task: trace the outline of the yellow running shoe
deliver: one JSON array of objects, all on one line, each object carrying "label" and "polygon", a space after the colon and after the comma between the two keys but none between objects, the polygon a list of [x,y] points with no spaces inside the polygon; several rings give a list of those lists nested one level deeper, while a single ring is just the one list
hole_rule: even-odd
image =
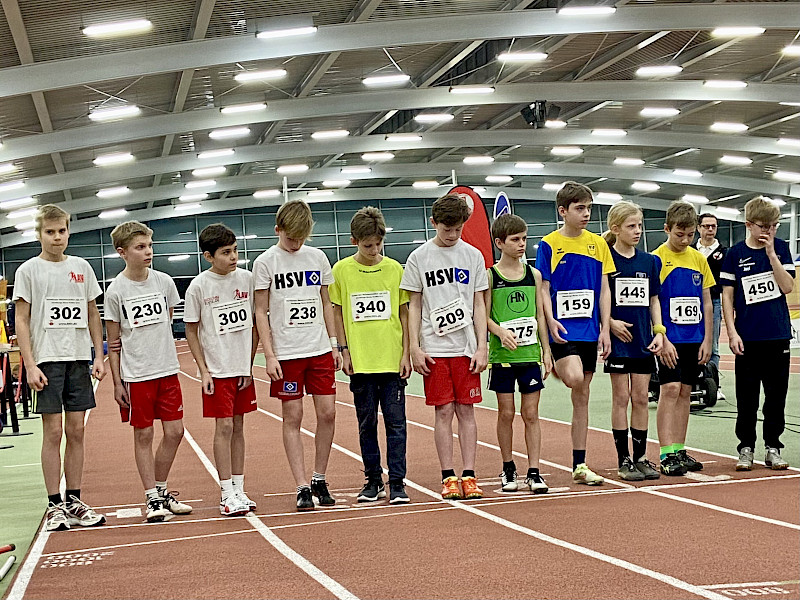
[{"label": "yellow running shoe", "polygon": [[587,485],[600,485],[604,482],[604,478],[593,472],[585,463],[581,463],[574,469],[572,476],[574,482]]}]

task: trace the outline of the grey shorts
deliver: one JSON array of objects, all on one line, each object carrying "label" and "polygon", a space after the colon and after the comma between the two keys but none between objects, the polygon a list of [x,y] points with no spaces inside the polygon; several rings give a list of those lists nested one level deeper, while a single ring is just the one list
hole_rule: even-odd
[{"label": "grey shorts", "polygon": [[88,361],[70,361],[68,362],[46,362],[38,365],[39,369],[43,372],[48,382],[42,391],[38,392],[32,389],[33,412],[39,414],[57,414],[63,411],[76,412],[88,410],[96,406],[92,387],[90,366]]}]

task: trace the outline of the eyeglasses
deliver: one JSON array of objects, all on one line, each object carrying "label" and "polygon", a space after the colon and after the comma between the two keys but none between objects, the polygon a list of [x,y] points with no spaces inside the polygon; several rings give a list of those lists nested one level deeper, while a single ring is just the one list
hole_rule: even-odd
[{"label": "eyeglasses", "polygon": [[776,223],[765,225],[748,221],[748,224],[759,228],[763,232],[768,232],[772,230],[777,230],[781,224]]},{"label": "eyeglasses", "polygon": [[704,229],[715,229],[717,228],[717,224],[701,224],[700,227]]}]

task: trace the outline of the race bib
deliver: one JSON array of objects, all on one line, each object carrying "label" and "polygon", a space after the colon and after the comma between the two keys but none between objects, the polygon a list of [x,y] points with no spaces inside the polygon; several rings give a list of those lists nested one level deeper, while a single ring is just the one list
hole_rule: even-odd
[{"label": "race bib", "polygon": [[127,317],[131,327],[136,328],[157,323],[167,322],[168,318],[167,310],[164,303],[164,296],[158,293],[153,293],[124,299],[123,303]]},{"label": "race bib", "polygon": [[391,302],[390,291],[384,291],[355,293],[350,295],[351,308],[353,321],[357,322],[377,320],[388,320],[391,316]]},{"label": "race bib", "polygon": [[556,296],[557,312],[557,319],[584,318],[589,318],[593,316],[594,300],[594,293],[592,290],[584,289],[580,290],[559,291]]},{"label": "race bib", "polygon": [[46,298],[45,303],[45,329],[85,328],[88,326],[86,301],[81,298]]},{"label": "race bib", "polygon": [[642,278],[635,277],[631,278],[617,278],[615,281],[616,301],[616,306],[649,306],[649,278]]},{"label": "race bib", "polygon": [[319,324],[323,322],[321,301],[319,297],[312,298],[288,298],[284,300],[284,324],[288,327],[307,327]]},{"label": "race bib", "polygon": [[701,320],[701,302],[699,297],[672,297],[670,301],[669,309],[671,322],[678,324],[698,324]]},{"label": "race bib", "polygon": [[465,303],[461,297],[430,312],[430,319],[435,332],[438,336],[443,336],[447,334],[461,329],[469,325],[470,323]]},{"label": "race bib", "polygon": [[773,272],[766,272],[742,277],[742,284],[745,301],[747,305],[763,302],[783,296],[775,280]]},{"label": "race bib", "polygon": [[217,333],[222,335],[252,328],[252,315],[249,301],[242,299],[216,305],[212,307],[212,311],[213,319]]},{"label": "race bib", "polygon": [[538,343],[537,329],[538,325],[536,318],[532,317],[521,317],[509,321],[501,322],[500,326],[511,331],[515,334],[518,346],[526,346]]}]

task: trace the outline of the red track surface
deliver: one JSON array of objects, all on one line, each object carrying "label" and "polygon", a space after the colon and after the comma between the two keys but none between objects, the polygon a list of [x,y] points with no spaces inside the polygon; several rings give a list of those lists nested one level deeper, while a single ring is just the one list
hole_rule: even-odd
[{"label": "red track surface", "polygon": [[[497,493],[499,454],[493,447],[496,412],[477,409],[480,447],[477,470],[487,496],[480,501],[450,503],[439,500],[439,468],[433,444],[432,411],[419,397],[409,397],[408,490],[413,502],[407,506],[358,505],[354,498],[362,483],[356,423],[350,392],[340,383],[336,439],[327,476],[338,503],[335,508],[302,514],[294,512],[294,487],[282,448],[279,401],[267,397],[266,383],[257,382],[260,411],[247,416],[247,491],[259,504],[256,517],[224,519],[218,513],[219,488],[188,440],[180,448],[169,484],[195,507],[194,513],[163,524],[145,524],[142,518],[109,516],[107,526],[45,535],[42,555],[30,557],[31,576],[26,588],[12,586],[9,597],[40,598],[665,598],[798,597],[800,512],[797,471],[778,473],[759,468],[750,473],[734,473],[731,459],[698,452],[696,456],[705,462],[704,478],[732,476],[729,480],[694,482],[680,477],[634,485],[616,480],[614,446],[608,433],[589,431],[589,464],[614,480],[598,488],[573,485],[568,468],[571,459],[568,424],[543,422],[543,472],[552,491],[542,496]],[[131,428],[120,423],[110,381],[103,381],[97,389],[98,404],[87,424],[87,460],[83,487],[86,500],[108,514],[122,508],[140,508],[143,495],[134,464]],[[200,417],[199,383],[182,375],[186,430],[204,456],[211,457],[213,422]],[[311,401],[307,399],[306,430],[315,431]],[[180,356],[186,374],[196,373],[189,353]],[[521,425],[515,436],[516,451],[524,452]],[[306,439],[307,463],[310,472],[313,443]],[[289,559],[275,548],[286,543]],[[524,471],[525,460],[519,455],[517,465]],[[256,368],[256,376],[264,380],[264,369]]]}]

